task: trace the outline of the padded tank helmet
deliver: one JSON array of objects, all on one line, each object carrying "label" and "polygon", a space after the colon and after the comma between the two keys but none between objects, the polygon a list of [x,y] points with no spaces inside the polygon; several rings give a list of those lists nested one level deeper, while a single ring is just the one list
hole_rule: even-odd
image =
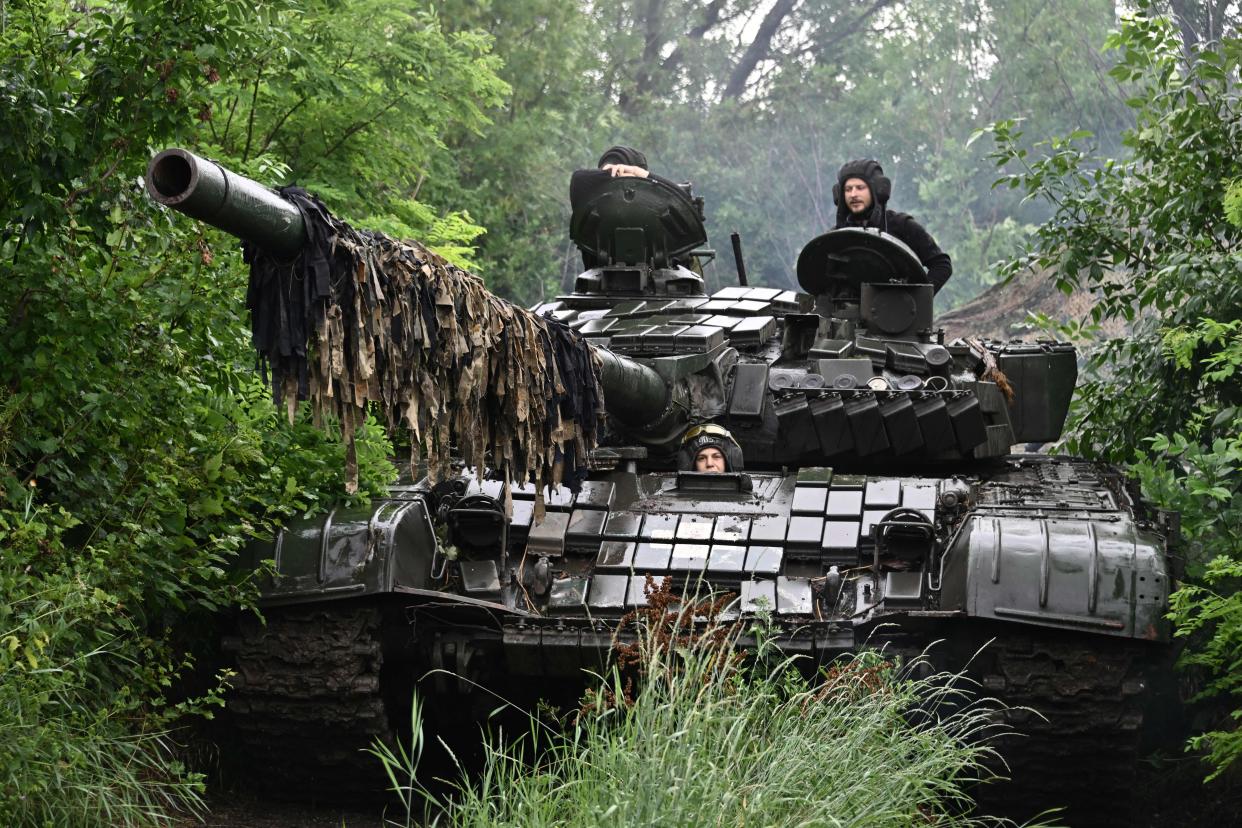
[{"label": "padded tank helmet", "polygon": [[728,430],[718,425],[709,423],[690,427],[684,435],[678,457],[678,469],[685,471],[694,471],[696,458],[703,449],[713,447],[720,450],[725,459],[725,472],[738,472],[745,468],[741,448]]}]

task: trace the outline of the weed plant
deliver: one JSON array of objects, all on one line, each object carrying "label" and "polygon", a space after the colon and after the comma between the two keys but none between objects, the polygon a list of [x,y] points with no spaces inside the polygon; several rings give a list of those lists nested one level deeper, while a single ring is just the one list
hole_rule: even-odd
[{"label": "weed plant", "polygon": [[[99,594],[82,590],[80,581],[45,582],[44,590],[17,596],[0,611],[0,765],[0,810],[4,825],[52,827],[171,825],[174,813],[203,815],[202,778],[179,763],[167,727],[167,718],[187,711],[172,708],[166,717],[152,714],[134,693],[111,693],[99,680],[100,674],[132,668],[125,653],[133,649],[116,640],[72,652],[83,641],[78,627],[97,620],[108,608]],[[0,583],[12,572],[0,572]]]},{"label": "weed plant", "polygon": [[[413,782],[422,737],[416,735],[412,750],[376,750],[406,807],[404,820],[389,823],[409,826],[421,800],[420,824],[468,826],[869,826],[964,826],[998,822],[965,816],[971,804],[964,785],[988,775],[983,764],[992,751],[983,744],[995,721],[987,706],[971,699],[960,676],[940,675],[914,679],[912,665],[900,666],[878,651],[849,655],[809,680],[800,672],[798,659],[784,656],[774,642],[770,625],[707,622],[673,606],[637,619],[635,644],[620,648],[614,669],[600,680],[564,730],[554,731],[532,716],[529,731],[516,740],[491,739],[481,773],[458,784],[451,798],[436,798]],[[414,733],[419,734],[418,705],[414,705]],[[745,654],[738,644],[743,635],[750,641]]]}]

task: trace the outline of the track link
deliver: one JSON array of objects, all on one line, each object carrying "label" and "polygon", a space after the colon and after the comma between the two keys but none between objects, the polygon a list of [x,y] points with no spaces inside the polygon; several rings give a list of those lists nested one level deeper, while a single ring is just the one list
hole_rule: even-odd
[{"label": "track link", "polygon": [[233,651],[237,673],[226,709],[246,785],[271,796],[334,801],[373,799],[386,786],[385,774],[375,758],[362,752],[378,740],[391,745],[395,736],[381,691],[380,672],[383,665],[380,611],[373,607],[356,608],[333,606],[266,610],[266,626],[251,614],[240,618],[238,634],[226,641],[226,649]]},{"label": "track link", "polygon": [[1140,642],[1077,635],[1054,630],[1042,631],[1006,629],[986,650],[983,688],[1010,708],[1003,716],[1015,734],[1001,738],[996,746],[1008,767],[996,769],[1012,781],[980,787],[980,806],[986,812],[1026,819],[1056,806],[1066,809],[1054,819],[1073,828],[1133,824],[1132,808],[1147,685],[1147,672],[1154,664],[1154,650]]}]

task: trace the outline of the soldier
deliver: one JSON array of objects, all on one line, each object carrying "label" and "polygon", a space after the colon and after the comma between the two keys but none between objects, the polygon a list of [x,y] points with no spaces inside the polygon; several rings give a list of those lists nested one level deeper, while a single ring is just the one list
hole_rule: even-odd
[{"label": "soldier", "polygon": [[594,170],[585,169],[575,171],[571,177],[570,188],[571,206],[576,207],[591,189],[604,177],[629,177],[646,178],[662,181],[672,186],[680,186],[675,183],[650,172],[645,154],[631,147],[617,145],[609,148],[601,156]]},{"label": "soldier", "polygon": [[711,423],[689,427],[683,437],[679,457],[679,468],[685,471],[693,470],[698,472],[719,473],[741,471],[744,464],[740,447],[727,429]]},{"label": "soldier", "polygon": [[597,165],[600,170],[606,170],[614,177],[635,177],[646,178],[650,176],[646,156],[641,151],[625,146],[616,145],[608,149],[601,157]]},{"label": "soldier", "polygon": [[909,215],[887,209],[887,203],[891,194],[891,181],[883,173],[881,165],[875,160],[865,159],[848,162],[841,167],[832,192],[837,209],[836,228],[851,227],[872,227],[891,234],[911,248],[926,269],[929,280],[937,293],[952,275],[952,264],[949,255],[941,250],[927,231]]}]

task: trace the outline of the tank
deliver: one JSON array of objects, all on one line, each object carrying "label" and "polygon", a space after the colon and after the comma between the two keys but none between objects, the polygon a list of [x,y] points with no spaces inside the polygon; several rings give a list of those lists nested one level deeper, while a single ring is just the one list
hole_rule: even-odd
[{"label": "tank", "polygon": [[[1118,468],[1074,458],[1011,450],[1059,438],[1075,384],[1077,359],[1069,343],[947,339],[934,323],[932,289],[916,256],[892,236],[868,230],[838,229],[808,241],[796,261],[799,291],[747,286],[739,257],[740,284],[706,295],[700,264],[709,257],[700,203],[686,190],[655,179],[603,178],[574,207],[570,233],[588,265],[569,292],[534,309],[575,329],[599,354],[609,424],[580,491],[545,490],[546,516],[535,522],[537,491],[464,466],[447,481],[403,480],[382,501],[291,524],[271,543],[251,545],[247,566],[276,562],[260,601],[266,624],[245,616],[228,642],[238,675],[227,709],[254,781],[274,791],[358,791],[383,784],[358,751],[374,741],[399,738],[416,687],[440,732],[478,732],[474,723],[503,697],[532,705],[539,698],[574,699],[585,673],[604,667],[621,617],[646,602],[648,580],[669,581],[675,590],[732,592],[731,617],[769,617],[785,649],[818,666],[865,646],[906,654],[930,650],[935,666],[967,670],[988,693],[1016,709],[1005,715],[1024,737],[1001,744],[1015,782],[981,791],[987,807],[1021,817],[1064,804],[1071,824],[1125,823],[1153,674],[1167,659],[1170,631],[1166,618],[1177,516],[1152,510]],[[155,157],[146,181],[153,198],[287,256],[297,252],[302,232],[299,214],[277,195],[180,149]],[[680,442],[688,427],[711,422],[727,428],[745,465],[719,474],[690,471]]]}]

